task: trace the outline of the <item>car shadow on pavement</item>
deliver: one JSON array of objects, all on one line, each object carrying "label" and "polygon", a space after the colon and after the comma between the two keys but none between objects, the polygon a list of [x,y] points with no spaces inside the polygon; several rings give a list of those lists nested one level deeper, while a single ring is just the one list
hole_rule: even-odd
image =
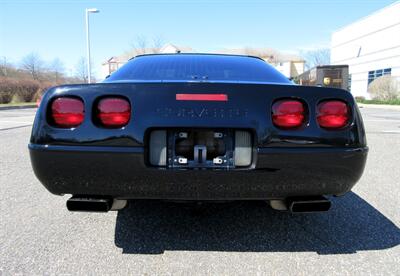
[{"label": "car shadow on pavement", "polygon": [[195,209],[193,205],[156,201],[132,201],[129,207],[119,212],[117,217],[115,235],[115,245],[123,249],[123,253],[140,254],[160,254],[167,250],[205,251],[258,252],[316,252],[320,254],[333,254],[354,253],[365,250],[380,250],[394,247],[400,244],[400,229],[380,212],[354,193],[351,192],[341,198],[333,198],[333,207],[328,213],[302,214],[294,214],[274,211],[264,202],[249,202],[209,203]]}]

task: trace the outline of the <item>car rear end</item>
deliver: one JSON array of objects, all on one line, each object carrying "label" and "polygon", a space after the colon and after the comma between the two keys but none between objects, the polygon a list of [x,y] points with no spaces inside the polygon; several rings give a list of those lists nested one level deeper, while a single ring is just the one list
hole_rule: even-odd
[{"label": "car rear end", "polygon": [[[181,84],[106,84],[58,87],[46,94],[38,111],[33,129],[30,147],[34,169],[39,178],[51,192],[58,194],[70,193],[101,194],[131,198],[241,199],[265,198],[304,194],[341,194],[349,190],[361,175],[366,155],[365,135],[359,112],[350,94],[341,90],[294,86],[235,84]],[[320,117],[320,108],[330,103],[344,103],[348,118],[345,125],[338,128],[320,125],[327,123]],[[100,107],[108,98],[110,105],[123,105],[122,114],[127,111],[129,116],[116,113],[121,125],[105,121]],[[54,109],[60,101],[67,106],[79,102],[78,106],[74,106],[71,113],[78,112],[77,118],[63,119],[72,121],[72,125],[63,125]],[[227,97],[226,101],[214,101],[180,100],[176,98],[180,94],[223,94]]]},{"label": "car rear end", "polygon": [[345,90],[283,84],[224,82],[178,82],[137,81],[133,82],[114,82],[89,85],[71,85],[52,88],[44,96],[37,113],[29,146],[33,169],[37,177],[49,191],[55,194],[68,194],[96,200],[105,209],[111,208],[110,200],[123,199],[217,200],[284,200],[293,205],[302,198],[319,200],[321,195],[341,195],[350,190],[360,177],[364,168],[368,150],[361,116],[351,94]]}]

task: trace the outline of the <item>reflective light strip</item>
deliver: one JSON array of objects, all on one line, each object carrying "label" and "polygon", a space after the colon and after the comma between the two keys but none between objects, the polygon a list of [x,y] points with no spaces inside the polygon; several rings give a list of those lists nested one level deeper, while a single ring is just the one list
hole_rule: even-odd
[{"label": "reflective light strip", "polygon": [[228,96],[225,94],[176,94],[176,100],[187,101],[228,101]]}]

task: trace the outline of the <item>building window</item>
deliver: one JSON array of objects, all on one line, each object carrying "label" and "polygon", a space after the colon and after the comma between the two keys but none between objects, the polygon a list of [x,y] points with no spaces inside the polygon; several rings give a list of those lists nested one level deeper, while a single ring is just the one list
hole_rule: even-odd
[{"label": "building window", "polygon": [[352,76],[350,73],[348,76],[348,90],[350,93],[351,90],[351,86]]},{"label": "building window", "polygon": [[383,70],[383,75],[391,75],[391,68],[388,68],[386,69]]},{"label": "building window", "polygon": [[387,69],[382,69],[371,71],[368,72],[368,84],[369,84],[376,79],[382,76],[387,75],[391,75],[391,68],[385,68]]}]

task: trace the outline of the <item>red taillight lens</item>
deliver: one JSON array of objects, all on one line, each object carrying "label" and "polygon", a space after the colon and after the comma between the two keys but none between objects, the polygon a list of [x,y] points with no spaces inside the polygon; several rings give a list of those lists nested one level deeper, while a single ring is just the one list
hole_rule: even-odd
[{"label": "red taillight lens", "polygon": [[321,127],[330,129],[341,128],[347,125],[349,120],[349,109],[346,103],[341,101],[333,100],[325,101],[320,103],[317,108],[317,119],[318,123]]},{"label": "red taillight lens", "polygon": [[273,104],[272,109],[272,119],[275,126],[282,128],[288,128],[286,129],[295,128],[300,126],[304,123],[305,115],[305,110],[304,106],[302,102],[297,100],[279,100]]},{"label": "red taillight lens", "polygon": [[97,107],[98,109],[97,116],[101,124],[106,127],[111,128],[117,128],[125,126],[129,122],[130,118],[131,110],[130,103],[126,100],[122,98],[105,98],[100,100]]},{"label": "red taillight lens", "polygon": [[70,128],[79,126],[83,122],[84,118],[84,106],[83,101],[77,98],[65,97],[55,99],[52,103],[51,108],[51,117],[55,126],[63,128]]}]

